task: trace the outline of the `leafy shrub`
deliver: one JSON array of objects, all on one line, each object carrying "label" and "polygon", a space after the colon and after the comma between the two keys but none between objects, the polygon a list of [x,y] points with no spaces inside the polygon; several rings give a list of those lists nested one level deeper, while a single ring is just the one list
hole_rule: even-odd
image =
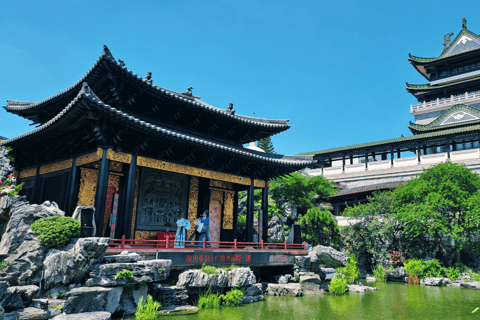
[{"label": "leafy shrub", "polygon": [[49,248],[63,248],[72,238],[79,237],[81,226],[80,222],[70,217],[64,217],[57,215],[53,217],[43,218],[36,221],[31,225],[31,229],[36,235],[40,242]]},{"label": "leafy shrub", "polygon": [[124,269],[124,270],[117,273],[115,277],[115,280],[122,279],[128,279],[133,278],[133,273],[130,271],[126,269]]},{"label": "leafy shrub", "polygon": [[2,269],[6,268],[7,265],[6,262],[1,262],[0,265],[0,269]]},{"label": "leafy shrub", "polygon": [[66,292],[62,293],[57,293],[56,295],[57,299],[64,299],[65,293]]},{"label": "leafy shrub", "polygon": [[373,275],[376,279],[378,281],[385,282],[387,278],[387,273],[385,268],[382,264],[378,264],[374,270],[373,271]]},{"label": "leafy shrub", "polygon": [[337,271],[343,274],[348,283],[352,284],[353,282],[359,278],[360,274],[360,272],[357,266],[357,262],[355,258],[352,256],[350,256],[350,261],[346,263],[346,267],[338,268]]},{"label": "leafy shrub", "polygon": [[243,292],[237,289],[233,289],[225,294],[224,299],[224,303],[228,306],[236,306],[241,304],[242,297],[244,296]]},{"label": "leafy shrub", "polygon": [[405,270],[406,273],[408,278],[408,283],[411,284],[419,284],[421,273],[422,275],[422,261],[418,259],[412,259],[404,262]]},{"label": "leafy shrub", "polygon": [[443,271],[443,267],[440,262],[436,259],[431,259],[433,260],[426,261],[422,261],[422,265],[421,272],[419,276],[422,280],[423,279],[427,277],[444,277],[445,273]]},{"label": "leafy shrub", "polygon": [[341,295],[345,293],[348,288],[347,285],[347,279],[344,278],[342,274],[338,274],[333,277],[333,278],[328,286],[330,294],[335,295]]},{"label": "leafy shrub", "polygon": [[449,279],[449,280],[453,281],[457,280],[461,273],[460,270],[456,269],[453,267],[449,267],[444,270],[446,275]]},{"label": "leafy shrub", "polygon": [[397,267],[401,267],[405,261],[402,257],[402,253],[399,251],[393,251],[390,255],[390,261],[391,259],[392,266]]},{"label": "leafy shrub", "polygon": [[56,305],[50,308],[53,309],[57,309],[61,311],[62,313],[63,311],[63,306],[61,305]]},{"label": "leafy shrub", "polygon": [[459,262],[455,262],[457,263],[454,263],[453,267],[461,272],[466,272],[467,268],[464,263]]},{"label": "leafy shrub", "polygon": [[219,309],[221,304],[221,300],[225,296],[218,293],[211,293],[210,288],[207,291],[200,295],[199,294],[199,299],[197,303],[197,307],[200,309]]},{"label": "leafy shrub", "polygon": [[156,301],[154,301],[152,296],[148,294],[146,303],[143,300],[143,296],[140,297],[139,301],[135,315],[135,319],[138,320],[153,320],[157,319],[158,314],[158,310],[161,306],[160,302]]}]

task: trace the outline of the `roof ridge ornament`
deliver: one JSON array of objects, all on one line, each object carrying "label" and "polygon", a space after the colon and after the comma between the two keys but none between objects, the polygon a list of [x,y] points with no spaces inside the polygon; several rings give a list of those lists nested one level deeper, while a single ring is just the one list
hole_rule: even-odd
[{"label": "roof ridge ornament", "polygon": [[443,43],[444,49],[448,47],[451,43],[451,38],[454,34],[452,31],[451,33],[445,34],[443,38]]},{"label": "roof ridge ornament", "polygon": [[464,17],[462,17],[462,28],[463,30],[467,30],[467,19]]},{"label": "roof ridge ornament", "polygon": [[193,92],[192,91],[193,87],[189,87],[188,86],[187,91],[180,93],[182,96],[188,99],[192,100],[196,99],[200,100],[201,97],[197,96],[193,96]]},{"label": "roof ridge ornament", "polygon": [[110,50],[108,49],[107,45],[102,46],[104,47],[104,48],[102,52],[102,56],[105,56],[114,60],[116,60],[112,57],[114,56],[112,55]]},{"label": "roof ridge ornament", "polygon": [[148,84],[152,84],[153,83],[152,76],[152,72],[147,72],[146,77],[145,75],[145,79]]},{"label": "roof ridge ornament", "polygon": [[231,115],[234,115],[235,114],[235,110],[233,110],[233,103],[229,103],[229,105],[227,109],[227,111],[229,111]]},{"label": "roof ridge ornament", "polygon": [[119,59],[118,60],[118,61],[121,67],[125,67],[125,62],[123,60]]},{"label": "roof ridge ornament", "polygon": [[83,82],[82,84],[82,88],[80,92],[80,94],[84,94],[82,93],[88,94],[92,94],[92,92],[87,82]]}]

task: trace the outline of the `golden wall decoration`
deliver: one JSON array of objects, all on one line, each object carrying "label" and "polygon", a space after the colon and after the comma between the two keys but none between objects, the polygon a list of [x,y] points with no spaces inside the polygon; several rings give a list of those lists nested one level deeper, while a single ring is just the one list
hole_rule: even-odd
[{"label": "golden wall decoration", "polygon": [[40,169],[39,173],[40,175],[49,173],[63,170],[68,169],[72,167],[73,160],[71,159],[67,159],[69,160],[66,160],[41,166]]},{"label": "golden wall decoration", "polygon": [[102,156],[102,154],[98,155],[98,151],[96,152],[80,156],[77,159],[77,166],[81,166],[90,163],[95,162],[101,160]]},{"label": "golden wall decoration", "polygon": [[234,204],[235,192],[233,191],[225,191],[224,211],[223,222],[223,229],[228,230],[232,230],[233,228],[233,221],[234,217],[233,216]]},{"label": "golden wall decoration", "polygon": [[224,200],[224,192],[219,190],[211,190],[210,195],[210,201],[217,201],[223,204]]},{"label": "golden wall decoration", "polygon": [[122,172],[123,167],[123,163],[112,161],[110,161],[109,164],[109,171],[120,172]]},{"label": "golden wall decoration", "polygon": [[214,180],[210,180],[210,186],[213,187],[224,189],[233,189],[233,185],[231,183],[223,181]]},{"label": "golden wall decoration", "polygon": [[179,173],[194,176],[207,178],[245,185],[250,185],[252,179],[248,178],[209,170],[192,167],[184,165],[167,162],[163,161],[140,156],[137,156],[137,165],[166,171]]},{"label": "golden wall decoration", "polygon": [[132,155],[127,153],[120,152],[116,152],[111,149],[107,149],[107,159],[119,162],[130,164],[132,159]]},{"label": "golden wall decoration", "polygon": [[137,210],[137,205],[139,189],[139,182],[140,172],[139,168],[136,168],[135,190],[134,195],[134,200],[132,217],[131,234],[131,236],[135,236],[136,239],[135,227]]},{"label": "golden wall decoration", "polygon": [[255,179],[254,182],[254,186],[256,187],[263,188],[265,185],[265,181],[263,180],[259,180]]},{"label": "golden wall decoration", "polygon": [[80,185],[78,197],[78,201],[77,205],[82,206],[94,206],[98,176],[98,170],[85,168],[81,168],[80,177]]},{"label": "golden wall decoration", "polygon": [[24,169],[20,171],[19,179],[30,177],[35,176],[37,171],[37,168],[33,167],[35,168]]},{"label": "golden wall decoration", "polygon": [[188,231],[186,239],[190,239],[190,237],[194,234],[195,230],[195,225],[193,222],[197,217],[198,204],[199,186],[199,178],[191,175],[190,180],[189,200],[188,209],[188,219],[191,223],[191,229]]},{"label": "golden wall decoration", "polygon": [[[135,231],[135,239],[148,240],[157,240],[156,235],[159,232],[157,231]],[[139,244],[139,242],[135,242],[138,244]]]}]

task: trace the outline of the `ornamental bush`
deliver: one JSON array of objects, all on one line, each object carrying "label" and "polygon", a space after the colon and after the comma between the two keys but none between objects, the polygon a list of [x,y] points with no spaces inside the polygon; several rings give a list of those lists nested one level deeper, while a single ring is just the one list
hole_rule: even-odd
[{"label": "ornamental bush", "polygon": [[360,274],[360,272],[357,266],[357,262],[353,255],[350,256],[350,261],[346,263],[345,267],[338,268],[337,271],[343,274],[345,277],[348,283],[352,284],[353,283],[359,278]]},{"label": "ornamental bush", "polygon": [[243,292],[237,289],[233,289],[225,294],[224,299],[224,301],[225,305],[230,306],[236,306],[241,304],[243,302],[241,301],[244,295]]},{"label": "ornamental bush", "polygon": [[36,221],[31,225],[31,229],[36,235],[39,241],[48,248],[62,248],[73,238],[80,237],[81,223],[70,217],[64,217],[57,215],[53,217],[43,218]]},{"label": "ornamental bush", "polygon": [[378,264],[374,270],[373,271],[373,275],[376,279],[376,281],[380,281],[383,282],[387,281],[387,272],[385,268],[382,264]]},{"label": "ornamental bush", "polygon": [[345,293],[348,288],[347,283],[347,279],[344,278],[342,274],[338,274],[333,277],[333,278],[328,286],[330,294],[335,295],[341,295]]},{"label": "ornamental bush", "polygon": [[153,300],[153,297],[150,295],[147,296],[147,301],[143,301],[143,296],[140,297],[139,301],[135,315],[135,319],[138,320],[153,320],[157,319],[158,315],[158,310],[161,306],[160,302]]}]

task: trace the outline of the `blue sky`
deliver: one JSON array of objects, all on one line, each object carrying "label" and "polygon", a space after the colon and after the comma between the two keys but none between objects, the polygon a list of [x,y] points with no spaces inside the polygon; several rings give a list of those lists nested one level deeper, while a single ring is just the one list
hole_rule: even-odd
[{"label": "blue sky", "polygon": [[[150,70],[154,83],[162,87],[182,92],[192,85],[194,95],[201,96],[203,101],[223,109],[232,101],[237,114],[278,119],[290,119],[291,129],[272,138],[277,153],[292,154],[409,135],[408,122],[413,119],[409,112],[411,103],[417,102],[405,89],[405,83],[426,83],[408,62],[408,53],[424,57],[438,56],[441,52],[443,35],[450,32],[458,33],[461,29],[461,17],[466,15],[469,30],[480,34],[480,20],[475,13],[480,11],[480,1],[311,1],[249,1],[95,1],[3,1],[0,26],[0,103],[5,106],[7,100],[39,101],[67,88],[84,75],[100,55],[104,44],[108,45],[115,58],[124,60],[128,69],[143,77]],[[0,136],[12,137],[33,129],[25,119],[7,113],[0,109]]]}]

